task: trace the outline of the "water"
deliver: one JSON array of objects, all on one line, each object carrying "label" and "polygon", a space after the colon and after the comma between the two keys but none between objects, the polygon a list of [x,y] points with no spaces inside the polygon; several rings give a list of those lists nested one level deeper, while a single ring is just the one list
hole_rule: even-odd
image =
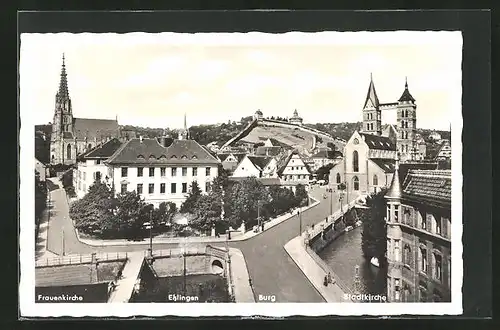
[{"label": "water", "polygon": [[[365,294],[377,294],[386,295],[386,285],[387,271],[386,267],[378,268],[370,264],[370,260],[366,260],[363,256],[361,247],[362,233],[362,226],[361,226],[339,237],[327,246],[318,254],[334,272],[340,280],[354,292]],[[359,264],[359,281],[356,285],[355,276],[355,266]]]}]

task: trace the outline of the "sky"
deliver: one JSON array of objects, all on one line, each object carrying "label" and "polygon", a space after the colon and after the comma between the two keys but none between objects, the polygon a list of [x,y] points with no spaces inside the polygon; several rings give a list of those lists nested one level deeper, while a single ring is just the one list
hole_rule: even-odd
[{"label": "sky", "polygon": [[[53,120],[55,97],[59,84],[63,52],[65,57],[69,91],[75,117],[110,119],[118,118],[119,124],[152,127],[181,128],[186,113],[188,125],[212,124],[238,120],[242,117],[253,115],[258,108],[267,116],[290,117],[296,108],[305,123],[330,122],[354,122],[362,120],[362,111],[372,73],[379,100],[383,103],[396,102],[404,90],[405,78],[417,105],[417,127],[448,130],[452,116],[461,116],[461,63],[462,41],[460,32],[336,32],[269,34],[260,33],[196,34],[165,33],[159,34],[132,33],[128,34],[23,34],[21,38],[19,71],[20,77],[20,102],[21,116],[28,114],[35,124],[45,124]],[[395,123],[395,111],[383,111],[383,123]]]}]

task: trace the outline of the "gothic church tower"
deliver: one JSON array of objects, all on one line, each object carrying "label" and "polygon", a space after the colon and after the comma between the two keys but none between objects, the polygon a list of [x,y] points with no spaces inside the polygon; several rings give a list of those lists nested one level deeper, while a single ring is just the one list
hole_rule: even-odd
[{"label": "gothic church tower", "polygon": [[407,80],[405,83],[405,89],[397,104],[397,129],[398,133],[397,140],[397,151],[400,153],[401,161],[413,160],[416,153],[418,152],[416,142],[416,101],[409,92]]},{"label": "gothic church tower", "polygon": [[382,135],[381,113],[380,104],[374,85],[372,75],[370,75],[370,82],[368,91],[367,95],[363,109],[363,122],[361,130],[362,133],[377,135]]},{"label": "gothic church tower", "polygon": [[65,65],[65,59],[63,54],[61,71],[59,89],[55,97],[55,107],[52,127],[51,142],[51,164],[65,163],[64,146],[64,140],[73,138],[73,117],[71,101],[69,94],[67,80],[67,75]]}]

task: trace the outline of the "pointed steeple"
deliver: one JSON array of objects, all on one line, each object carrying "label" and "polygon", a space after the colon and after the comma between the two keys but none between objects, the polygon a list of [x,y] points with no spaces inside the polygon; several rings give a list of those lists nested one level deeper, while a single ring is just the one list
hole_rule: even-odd
[{"label": "pointed steeple", "polygon": [[59,97],[64,99],[69,98],[68,86],[67,79],[67,75],[65,65],[65,56],[63,52],[62,59],[62,64],[60,78],[60,82],[59,89],[57,95]]},{"label": "pointed steeple", "polygon": [[390,188],[389,189],[385,196],[386,199],[400,199],[402,195],[402,191],[399,178],[399,156],[397,153],[395,161],[395,172],[394,172]]},{"label": "pointed steeple", "polygon": [[363,108],[366,108],[368,104],[369,105],[372,107],[378,108],[379,104],[379,100],[377,95],[376,92],[374,85],[372,73],[370,73],[370,82],[368,91],[367,95]]},{"label": "pointed steeple", "polygon": [[398,101],[401,102],[407,101],[410,102],[414,102],[416,101],[412,96],[409,91],[408,86],[407,77],[405,77],[405,89],[402,95]]}]

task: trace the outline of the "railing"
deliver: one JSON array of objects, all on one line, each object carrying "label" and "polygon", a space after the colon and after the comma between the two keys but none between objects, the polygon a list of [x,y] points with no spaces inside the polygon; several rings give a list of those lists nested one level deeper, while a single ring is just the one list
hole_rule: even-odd
[{"label": "railing", "polygon": [[127,252],[117,252],[115,253],[96,254],[94,255],[91,254],[87,255],[71,255],[59,257],[49,258],[37,260],[35,263],[35,267],[44,267],[66,265],[72,265],[97,262],[128,260]]},{"label": "railing", "polygon": [[[154,258],[163,257],[179,257],[185,255],[189,256],[198,255],[205,255],[206,251],[205,247],[186,247],[185,249],[181,248],[168,249],[160,250],[155,250],[153,249],[152,253]],[[147,256],[149,252],[150,251],[144,251],[144,254]]]},{"label": "railing", "polygon": [[227,251],[224,249],[218,248],[208,245],[207,245],[205,251],[207,255],[210,255],[224,260],[228,259],[229,255]]},{"label": "railing", "polygon": [[[326,274],[330,273],[333,276],[335,273],[306,243],[306,250],[311,257],[316,263],[325,273]],[[337,284],[344,293],[349,294],[354,294],[354,291],[351,289],[335,275],[334,279],[336,284]]]}]

